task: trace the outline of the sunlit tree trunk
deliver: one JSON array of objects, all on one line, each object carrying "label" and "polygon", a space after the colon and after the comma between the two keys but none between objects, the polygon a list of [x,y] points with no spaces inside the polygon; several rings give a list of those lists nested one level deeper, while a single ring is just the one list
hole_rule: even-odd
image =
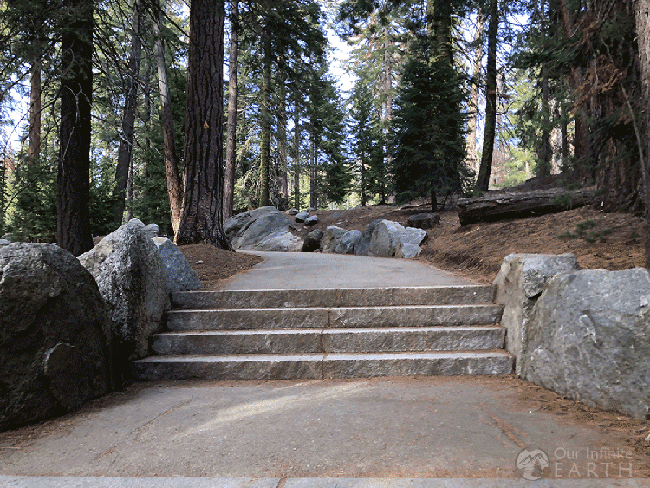
[{"label": "sunlit tree trunk", "polygon": [[491,177],[493,152],[496,134],[497,102],[497,70],[496,66],[498,27],[499,21],[498,0],[490,0],[489,8],[488,47],[488,51],[486,79],[486,111],[483,141],[483,149],[478,178],[474,188],[479,191],[488,191]]},{"label": "sunlit tree trunk", "polygon": [[127,187],[131,163],[134,140],[134,128],[137,106],[137,99],[140,69],[141,47],[141,28],[142,20],[141,11],[142,5],[140,0],[135,0],[133,8],[133,27],[131,51],[126,79],[126,94],[124,111],[122,117],[122,130],[115,176],[115,184],[113,195],[116,199],[116,204],[114,210],[114,222],[117,227],[121,224],[125,207]]},{"label": "sunlit tree trunk", "polygon": [[643,104],[644,109],[643,114],[644,120],[642,121],[640,150],[642,173],[644,186],[646,221],[646,247],[645,251],[646,263],[646,268],[650,269],[650,152],[650,110],[646,109],[650,106],[650,5],[647,0],[636,0],[635,5],[635,19],[639,50],[641,73]]},{"label": "sunlit tree trunk", "polygon": [[287,143],[287,134],[286,130],[287,124],[286,99],[286,88],[284,80],[280,80],[279,92],[278,109],[277,139],[279,186],[283,198],[287,199],[289,194],[288,185],[288,166]]},{"label": "sunlit tree trunk", "polygon": [[210,243],[229,250],[230,245],[223,231],[222,208],[223,176],[223,72],[224,50],[223,40],[224,28],[224,2],[212,0],[193,0],[190,9],[190,32],[188,50],[187,98],[185,120],[185,162],[184,177],[185,187],[181,219],[177,239],[177,244]]},{"label": "sunlit tree trunk", "polygon": [[156,0],[155,6],[158,10],[153,14],[157,16],[153,23],[154,27],[155,41],[154,47],[157,67],[163,138],[165,169],[168,197],[169,198],[172,229],[175,236],[178,234],[180,223],[183,200],[183,188],[178,167],[177,152],[175,144],[175,132],[165,57],[165,47],[161,36],[162,16],[159,1]]},{"label": "sunlit tree trunk", "polygon": [[42,88],[41,63],[38,61],[34,61],[31,66],[30,85],[29,131],[28,161],[33,161],[39,158],[41,153],[41,125],[42,118],[41,114],[42,110]]},{"label": "sunlit tree trunk", "polygon": [[300,115],[297,109],[294,112],[294,130],[293,153],[294,188],[293,192],[294,202],[294,207],[299,210],[301,206],[300,169],[301,171],[300,156],[301,132]]},{"label": "sunlit tree trunk", "polygon": [[263,75],[261,93],[262,100],[260,106],[260,126],[261,131],[260,150],[260,191],[258,203],[260,207],[270,205],[270,199],[269,183],[270,173],[270,156],[271,134],[271,118],[270,107],[272,64],[272,48],[270,35],[266,29],[262,32],[263,66]]},{"label": "sunlit tree trunk", "polygon": [[484,19],[483,13],[480,8],[477,17],[477,25],[474,40],[475,52],[470,92],[470,104],[468,116],[468,131],[466,143],[467,159],[467,166],[477,174],[479,169],[477,152],[476,147],[477,141],[477,137],[480,83],[481,77],[483,53],[483,41]]},{"label": "sunlit tree trunk", "polygon": [[238,1],[231,1],[231,13],[230,17],[231,31],[229,58],[229,96],[227,126],[224,180],[223,213],[223,219],[225,220],[233,215],[233,202],[235,182],[236,166],[236,146],[237,124],[238,90],[238,52],[239,22],[239,8]]}]

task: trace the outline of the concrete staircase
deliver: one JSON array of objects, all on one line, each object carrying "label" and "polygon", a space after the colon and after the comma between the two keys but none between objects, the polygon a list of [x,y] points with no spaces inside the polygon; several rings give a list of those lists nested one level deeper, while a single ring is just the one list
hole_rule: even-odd
[{"label": "concrete staircase", "polygon": [[284,379],[322,379],[414,375],[506,375],[512,372],[514,358],[503,350],[505,330],[498,326],[503,307],[492,304],[493,290],[492,286],[448,286],[442,287],[288,290],[221,291],[182,292],[174,294],[172,301],[174,309],[167,314],[167,332],[155,335],[152,340],[152,349],[157,355],[132,363],[135,377],[142,380],[184,379],[241,380]]}]

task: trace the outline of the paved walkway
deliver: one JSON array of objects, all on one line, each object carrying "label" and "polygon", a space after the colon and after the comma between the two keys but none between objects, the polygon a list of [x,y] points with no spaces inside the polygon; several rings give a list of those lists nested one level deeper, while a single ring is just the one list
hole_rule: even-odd
[{"label": "paved walkway", "polygon": [[250,252],[263,257],[264,261],[247,272],[238,275],[223,288],[231,290],[272,289],[364,288],[465,285],[473,283],[465,279],[457,277],[450,273],[413,260],[344,255],[325,253],[301,253],[259,252]]},{"label": "paved walkway", "polygon": [[[99,488],[258,487],[262,488],[481,487],[514,486],[561,487],[650,486],[642,476],[648,473],[648,457],[634,453],[624,432],[602,427],[579,413],[548,410],[533,388],[512,378],[425,377],[321,381],[139,383],[95,401],[75,413],[35,426],[0,434],[0,487],[45,488],[57,487]],[[280,287],[288,288],[443,285],[464,283],[450,275],[410,261],[343,256],[264,253],[265,263],[229,282],[229,289]],[[526,472],[516,466],[518,457],[523,450],[549,457],[543,479],[531,483],[522,479]]]}]

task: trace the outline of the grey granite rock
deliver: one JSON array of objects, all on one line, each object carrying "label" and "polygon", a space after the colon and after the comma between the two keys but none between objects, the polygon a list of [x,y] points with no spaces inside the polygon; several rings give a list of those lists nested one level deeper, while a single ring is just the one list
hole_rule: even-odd
[{"label": "grey granite rock", "polygon": [[238,214],[224,222],[224,230],[231,243],[233,249],[277,251],[299,251],[302,247],[302,239],[291,234],[290,230],[293,220],[283,212],[279,211],[273,207],[269,206]]},{"label": "grey granite rock", "polygon": [[144,227],[144,231],[150,238],[154,238],[159,236],[159,226],[156,224],[149,224]]},{"label": "grey granite rock", "polygon": [[324,231],[317,229],[310,232],[306,237],[303,243],[302,252],[313,252],[320,249],[322,239],[324,235]]},{"label": "grey granite rock", "polygon": [[411,258],[417,256],[420,251],[419,245],[425,240],[427,236],[426,231],[409,227],[404,227],[398,223],[383,219],[372,223],[374,224],[371,238],[368,248],[368,255],[380,257],[406,257]]},{"label": "grey granite rock", "polygon": [[357,230],[352,230],[344,233],[338,240],[335,246],[334,252],[338,254],[354,254],[355,250],[355,245],[360,241],[362,237],[362,233]]},{"label": "grey granite rock", "polygon": [[650,402],[650,275],[647,270],[638,268],[625,271],[583,270],[557,275],[551,279],[532,311],[526,336],[528,352],[520,358],[522,376],[529,381],[590,405],[621,412],[643,419],[648,418]]},{"label": "grey granite rock", "polygon": [[440,215],[433,213],[421,213],[415,215],[409,216],[407,220],[407,225],[411,227],[422,229],[431,229],[436,226],[440,224]]},{"label": "grey granite rock", "polygon": [[345,230],[337,226],[328,226],[325,232],[321,241],[321,247],[322,251],[327,253],[331,253],[335,252],[336,245],[340,239],[346,232]]},{"label": "grey granite rock", "polygon": [[312,226],[317,224],[318,222],[318,216],[314,215],[307,218],[304,221],[305,226]]},{"label": "grey granite rock", "polygon": [[92,276],[73,255],[52,244],[12,244],[0,248],[0,431],[40,420],[76,409],[88,400],[108,392],[112,388],[110,347],[111,345],[110,322],[104,301]]},{"label": "grey granite rock", "polygon": [[168,293],[201,289],[201,283],[197,274],[191,267],[182,253],[174,243],[170,239],[163,237],[156,237],[152,240],[157,247],[164,267]]},{"label": "grey granite rock", "polygon": [[[505,306],[501,325],[507,329],[506,342],[506,349],[518,358],[527,353],[526,346],[526,335],[530,315],[537,300],[542,292],[547,281],[557,274],[569,272],[579,269],[576,258],[573,254],[553,255],[529,254],[512,254],[505,257],[494,283],[496,287],[496,302]],[[521,375],[521,366],[518,360],[516,366],[516,373]]]},{"label": "grey granite rock", "polygon": [[304,221],[310,217],[310,216],[308,212],[302,211],[304,212],[299,212],[299,213],[295,215],[295,218],[296,222],[301,223],[306,222]]},{"label": "grey granite rock", "polygon": [[167,282],[162,261],[157,248],[144,229],[144,224],[135,218],[105,237],[90,251],[80,256],[79,261],[95,278],[102,296],[107,303],[112,323],[114,365],[124,384],[130,380],[130,360],[145,357],[149,352],[149,337],[162,328],[162,315],[170,306],[169,296],[167,292]]}]

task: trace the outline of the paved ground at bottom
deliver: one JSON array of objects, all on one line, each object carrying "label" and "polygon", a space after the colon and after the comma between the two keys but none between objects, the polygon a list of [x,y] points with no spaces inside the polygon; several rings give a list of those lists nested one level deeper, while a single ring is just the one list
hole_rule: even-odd
[{"label": "paved ground at bottom", "polygon": [[578,479],[555,480],[543,479],[532,481],[503,479],[437,478],[422,479],[402,478],[269,478],[258,479],[238,478],[98,478],[6,477],[0,476],[0,486],[8,488],[515,488],[528,485],[538,488],[609,488],[616,487],[633,488],[650,486],[650,481],[639,479],[605,480],[597,479],[582,480]]},{"label": "paved ground at bottom", "polygon": [[[520,482],[525,472],[516,468],[519,453],[541,449],[550,459],[544,475],[561,479],[580,478],[589,486],[632,486],[629,479],[647,475],[647,459],[634,454],[623,433],[612,430],[606,432],[595,423],[543,410],[539,402],[529,399],[524,384],[512,378],[427,377],[423,378],[386,378],[338,381],[215,382],[141,383],[93,402],[78,412],[39,425],[0,434],[0,476],[117,477],[113,485],[66,484],[60,486],[120,486],[125,477],[191,477],[194,484],[174,484],[168,486],[249,486],[240,484],[202,485],[200,477],[236,478],[262,483],[282,480],[280,486],[349,487],[384,486],[486,486],[461,479],[457,485],[424,483],[410,478],[508,478]],[[38,478],[14,479],[4,478],[5,485],[40,488]],[[373,484],[370,479],[389,479],[390,485]],[[603,457],[603,452],[623,454],[621,458]],[[149,487],[142,481],[127,486]],[[609,481],[607,485],[594,484],[596,479]],[[535,486],[575,486],[555,483]]]}]

